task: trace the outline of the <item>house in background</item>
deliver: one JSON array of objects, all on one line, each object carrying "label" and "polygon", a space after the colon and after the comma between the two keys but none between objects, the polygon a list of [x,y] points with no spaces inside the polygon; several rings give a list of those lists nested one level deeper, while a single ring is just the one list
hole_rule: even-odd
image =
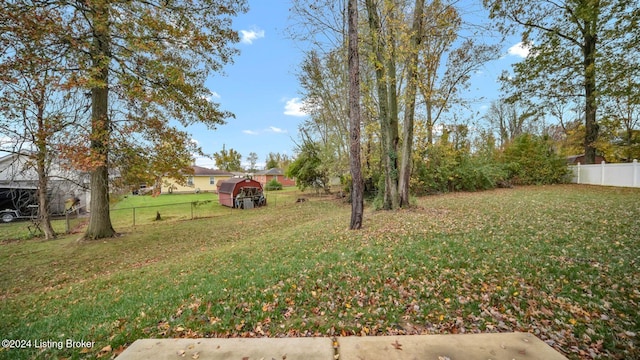
[{"label": "house in background", "polygon": [[217,182],[233,177],[232,173],[220,170],[216,170],[194,165],[190,167],[193,169],[193,174],[185,175],[186,179],[184,185],[177,183],[175,179],[164,177],[162,178],[161,193],[165,194],[176,193],[212,192],[217,192]]},{"label": "house in background", "polygon": [[292,179],[285,176],[283,170],[279,168],[273,168],[257,172],[254,174],[253,179],[259,182],[263,187],[269,182],[274,179],[280,183],[284,186],[295,186],[296,184],[295,179]]}]

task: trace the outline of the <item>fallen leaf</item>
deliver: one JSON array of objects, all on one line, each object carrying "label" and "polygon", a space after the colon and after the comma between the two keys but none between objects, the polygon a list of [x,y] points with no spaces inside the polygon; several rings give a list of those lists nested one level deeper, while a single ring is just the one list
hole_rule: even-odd
[{"label": "fallen leaf", "polygon": [[98,358],[102,357],[112,352],[112,348],[110,345],[106,345],[108,346],[103,347],[96,356]]},{"label": "fallen leaf", "polygon": [[402,346],[398,341],[397,339],[395,342],[391,344],[396,350],[402,350]]}]

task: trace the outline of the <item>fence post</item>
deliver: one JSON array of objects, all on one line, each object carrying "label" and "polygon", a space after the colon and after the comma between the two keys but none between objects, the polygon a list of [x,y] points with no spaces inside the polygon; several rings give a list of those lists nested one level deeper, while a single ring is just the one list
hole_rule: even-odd
[{"label": "fence post", "polygon": [[579,161],[577,164],[577,184],[580,184],[581,182],[581,164]]},{"label": "fence post", "polygon": [[639,169],[638,165],[638,161],[639,160],[635,159],[633,161],[633,180],[632,185],[633,187],[637,187],[639,186],[638,181],[638,169]]},{"label": "fence post", "polygon": [[601,185],[605,185],[605,160],[601,161]]}]

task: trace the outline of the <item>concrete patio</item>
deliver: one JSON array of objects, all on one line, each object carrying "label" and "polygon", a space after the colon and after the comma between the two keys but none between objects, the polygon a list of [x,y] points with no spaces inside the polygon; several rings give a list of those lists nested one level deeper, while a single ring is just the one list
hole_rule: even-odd
[{"label": "concrete patio", "polygon": [[567,360],[565,357],[531,334],[525,333],[492,333],[485,334],[385,336],[324,338],[243,338],[223,339],[217,338],[195,339],[146,339],[138,340],[117,357],[118,360],[140,360],[144,359],[173,360],[177,359],[290,360],[412,360],[416,359],[451,360]]}]

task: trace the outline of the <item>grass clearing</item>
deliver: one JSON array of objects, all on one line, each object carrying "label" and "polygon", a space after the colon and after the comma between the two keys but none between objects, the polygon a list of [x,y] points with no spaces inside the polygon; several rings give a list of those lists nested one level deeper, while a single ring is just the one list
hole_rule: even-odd
[{"label": "grass clearing", "polygon": [[0,350],[0,358],[108,358],[139,338],[162,337],[292,336],[362,335],[530,331],[570,358],[639,358],[640,258],[640,190],[567,185],[510,189],[419,198],[415,209],[392,212],[365,212],[365,230],[347,231],[350,206],[332,200],[295,203],[298,192],[278,192],[278,205],[247,211],[229,211],[215,217],[126,228],[122,236],[107,241],[77,242],[77,235],[50,241],[34,239],[0,244],[0,328],[3,338],[61,341],[95,341],[95,346],[87,349],[50,349]]}]

